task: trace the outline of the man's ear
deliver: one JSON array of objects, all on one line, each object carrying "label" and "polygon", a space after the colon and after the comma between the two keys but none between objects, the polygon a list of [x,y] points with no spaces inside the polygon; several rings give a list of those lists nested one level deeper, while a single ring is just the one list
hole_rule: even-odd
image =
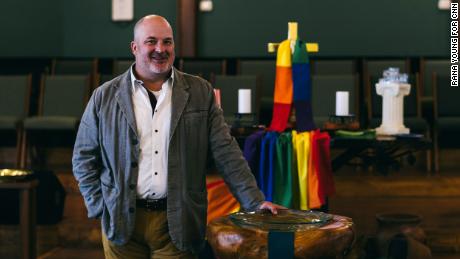
[{"label": "man's ear", "polygon": [[137,43],[136,45],[135,41],[131,41],[130,46],[132,54],[135,55],[137,51]]}]

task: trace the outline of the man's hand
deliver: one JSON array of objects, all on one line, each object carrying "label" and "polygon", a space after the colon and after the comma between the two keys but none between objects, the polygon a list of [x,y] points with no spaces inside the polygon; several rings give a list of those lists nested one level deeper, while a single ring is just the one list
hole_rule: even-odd
[{"label": "man's hand", "polygon": [[259,209],[264,210],[262,209],[269,210],[270,210],[271,213],[275,215],[278,213],[278,209],[286,209],[288,208],[269,202],[270,201],[265,201],[260,205]]}]

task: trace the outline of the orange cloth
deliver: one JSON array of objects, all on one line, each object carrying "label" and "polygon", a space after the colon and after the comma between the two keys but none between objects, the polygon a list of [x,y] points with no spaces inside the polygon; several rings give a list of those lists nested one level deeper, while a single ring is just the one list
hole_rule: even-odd
[{"label": "orange cloth", "polygon": [[319,194],[319,173],[320,168],[316,167],[315,162],[314,164],[314,159],[317,159],[314,154],[318,155],[316,148],[317,144],[315,142],[318,134],[320,134],[319,131],[313,131],[310,135],[311,148],[310,151],[310,158],[308,162],[309,167],[307,181],[308,179],[308,207],[311,209],[321,208],[322,204]]},{"label": "orange cloth", "polygon": [[240,205],[231,193],[223,180],[218,180],[207,183],[207,190],[208,194],[207,195],[208,199],[207,218],[207,223],[216,218],[236,212],[240,210]]}]

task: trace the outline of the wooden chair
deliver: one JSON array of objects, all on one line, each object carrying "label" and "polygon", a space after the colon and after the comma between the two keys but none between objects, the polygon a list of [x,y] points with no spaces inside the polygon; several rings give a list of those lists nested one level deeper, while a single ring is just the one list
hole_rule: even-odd
[{"label": "wooden chair", "polygon": [[113,75],[114,77],[119,75],[127,71],[134,62],[134,60],[130,60],[114,60],[113,65]]},{"label": "wooden chair", "polygon": [[311,71],[313,75],[355,75],[357,72],[357,65],[355,60],[311,60]]},{"label": "wooden chair", "polygon": [[[410,59],[383,59],[371,60],[363,59],[363,71],[362,75],[363,77],[363,81],[365,84],[369,83],[369,79],[372,77],[382,77],[383,71],[388,69],[390,67],[394,67],[399,68],[400,73],[411,73],[410,66],[411,68]],[[365,88],[369,88],[369,85],[365,85]]]},{"label": "wooden chair", "polygon": [[53,59],[51,67],[51,75],[96,75],[98,68],[98,58],[92,59]]},{"label": "wooden chair", "polygon": [[[25,167],[27,160],[28,145],[33,146],[37,144],[52,144],[61,146],[61,142],[55,140],[59,132],[71,132],[74,137],[82,114],[89,96],[89,88],[90,77],[82,75],[63,75],[49,76],[43,75],[41,82],[38,107],[38,115],[26,118],[24,121],[24,139],[22,149],[22,153],[21,166]],[[74,139],[67,143],[73,145]],[[46,138],[40,138],[43,133]]]},{"label": "wooden chair", "polygon": [[444,75],[442,76],[450,75],[450,60],[444,59],[429,59],[421,58],[420,63],[421,86],[422,96],[425,97],[433,97],[433,73],[436,73],[438,75]]},{"label": "wooden chair", "polygon": [[355,115],[357,120],[359,121],[359,103],[360,97],[359,93],[358,74],[352,75],[312,75],[312,108],[314,117],[315,125],[320,128],[324,127],[324,123],[328,121],[330,115],[335,114],[336,92],[339,91],[349,91],[349,113]]},{"label": "wooden chair", "polygon": [[[424,134],[426,138],[431,139],[431,129],[426,119],[422,115],[421,102],[420,79],[419,74],[409,75],[409,84],[411,85],[411,89],[409,95],[404,97],[404,125],[409,128],[411,133]],[[382,119],[382,96],[377,95],[375,86],[376,84],[382,76],[374,76],[369,78],[366,84],[367,88],[366,91],[368,107],[368,120],[370,128],[375,128],[381,125]],[[432,154],[430,149],[426,152],[427,170],[431,172],[431,160]]]},{"label": "wooden chair", "polygon": [[23,120],[29,113],[29,105],[31,93],[31,81],[32,77],[29,73],[29,75],[0,76],[0,128],[2,143],[9,145],[11,135],[16,135],[16,142],[11,144],[16,146],[16,154],[15,167],[20,167],[21,149],[21,144],[23,140],[22,129],[22,124]]},{"label": "wooden chair", "polygon": [[199,76],[207,80],[213,84],[215,83],[215,77],[218,75],[226,75],[226,67],[227,65],[226,60],[208,60],[186,59],[180,59],[179,64],[179,70],[191,74]]},{"label": "wooden chair", "polygon": [[51,66],[51,75],[84,75],[90,77],[90,88],[93,89],[98,86],[98,71],[99,61],[96,57],[92,59],[53,59]]},{"label": "wooden chair", "polygon": [[260,87],[260,123],[265,125],[269,125],[272,119],[274,91],[275,80],[276,70],[276,62],[273,58],[269,60],[239,60],[237,66],[237,73],[240,75],[253,75],[257,76],[259,81]]},{"label": "wooden chair", "polygon": [[439,75],[434,72],[433,76],[434,120],[434,157],[435,171],[438,172],[440,168],[439,159],[439,148],[441,140],[446,144],[458,146],[460,141],[457,141],[460,130],[460,107],[459,103],[460,97],[460,93],[459,88],[450,86],[450,75]]},{"label": "wooden chair", "polygon": [[251,102],[252,112],[255,113],[255,123],[258,123],[259,114],[260,92],[259,94],[260,89],[258,80],[257,76],[251,75],[244,75],[226,76],[218,75],[215,79],[215,83],[214,87],[221,90],[221,105],[226,121],[230,126],[235,120],[235,115],[238,111],[238,89],[251,89]]}]

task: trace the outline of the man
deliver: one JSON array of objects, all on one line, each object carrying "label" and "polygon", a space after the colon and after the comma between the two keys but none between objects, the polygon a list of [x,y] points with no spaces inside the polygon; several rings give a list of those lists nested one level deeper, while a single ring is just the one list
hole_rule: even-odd
[{"label": "man", "polygon": [[222,111],[216,106],[211,85],[203,79],[177,71],[173,66],[175,55],[172,28],[165,18],[155,15],[149,15],[138,21],[134,29],[134,39],[131,43],[131,49],[135,59],[133,66],[125,73],[97,88],[94,92],[83,115],[75,144],[73,158],[73,170],[86,204],[89,218],[101,218],[104,251],[107,258],[191,258],[203,247],[206,224],[206,212],[207,202],[205,178],[207,157],[211,154],[220,173],[245,210],[268,209],[274,213],[279,206],[265,201],[235,141],[229,134],[229,130],[224,122]]}]

